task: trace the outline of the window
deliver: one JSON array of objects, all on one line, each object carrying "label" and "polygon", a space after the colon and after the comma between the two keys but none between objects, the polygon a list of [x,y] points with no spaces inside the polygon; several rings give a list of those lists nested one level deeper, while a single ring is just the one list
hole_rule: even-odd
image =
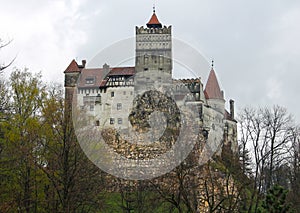
[{"label": "window", "polygon": [[122,104],[121,103],[117,103],[117,110],[121,110],[122,108]]},{"label": "window", "polygon": [[115,121],[114,118],[110,118],[110,124],[114,124]]},{"label": "window", "polygon": [[94,125],[99,126],[100,126],[100,121],[98,120],[96,120],[96,124]]},{"label": "window", "polygon": [[118,118],[118,124],[122,124],[122,118]]},{"label": "window", "polygon": [[114,95],[114,92],[111,92],[111,97],[114,97],[115,93]]},{"label": "window", "polygon": [[94,104],[91,104],[90,107],[90,111],[94,111]]},{"label": "window", "polygon": [[83,103],[84,105],[88,105],[89,101],[89,97],[88,96],[84,96],[83,99]]},{"label": "window", "polygon": [[95,99],[95,104],[101,104],[101,96],[102,95],[98,94]]},{"label": "window", "polygon": [[95,78],[93,77],[89,77],[87,78],[86,79],[86,84],[94,84],[95,80]]}]

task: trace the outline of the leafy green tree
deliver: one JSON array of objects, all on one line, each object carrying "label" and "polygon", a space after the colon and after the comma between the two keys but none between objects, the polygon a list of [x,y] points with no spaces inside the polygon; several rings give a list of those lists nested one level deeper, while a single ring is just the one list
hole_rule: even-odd
[{"label": "leafy green tree", "polygon": [[261,212],[272,213],[286,213],[290,212],[290,205],[286,202],[286,198],[288,191],[289,190],[285,190],[282,186],[275,184],[268,192],[260,210]]},{"label": "leafy green tree", "polygon": [[56,85],[48,90],[48,96],[44,103],[42,112],[43,122],[43,131],[44,139],[41,145],[42,148],[40,169],[48,176],[49,183],[46,187],[46,196],[49,212],[97,212],[103,207],[102,204],[103,199],[100,195],[103,190],[103,185],[102,172],[87,159],[76,139],[72,121],[72,111],[66,110],[62,87]]},{"label": "leafy green tree", "polygon": [[0,160],[1,168],[1,196],[2,204],[0,208],[5,211],[9,211],[18,209],[21,212],[40,212],[39,205],[44,202],[42,197],[44,175],[39,170],[37,166],[38,162],[40,133],[41,128],[40,121],[40,111],[45,95],[45,88],[42,83],[40,74],[33,75],[27,70],[14,70],[11,75],[10,80],[10,86],[5,96],[9,102],[9,109],[6,113],[7,117],[1,124],[3,135],[1,143],[2,149]]},{"label": "leafy green tree", "polygon": [[1,106],[0,135],[0,212],[99,212],[102,208],[102,192],[103,185],[102,172],[88,160],[77,142],[71,118],[72,112],[65,107],[64,96],[63,90],[61,86],[55,86],[48,90],[41,80],[41,74],[33,74],[26,70],[22,71],[17,69],[12,72],[9,81],[5,84],[1,84],[0,91],[1,95],[0,106]]}]

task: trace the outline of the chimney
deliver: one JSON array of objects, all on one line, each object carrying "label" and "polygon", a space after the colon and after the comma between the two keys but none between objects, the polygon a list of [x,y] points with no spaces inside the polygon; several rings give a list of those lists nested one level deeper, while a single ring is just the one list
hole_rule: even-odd
[{"label": "chimney", "polygon": [[86,60],[82,60],[82,65],[84,69],[86,65]]},{"label": "chimney", "polygon": [[108,74],[110,72],[110,68],[108,64],[107,66],[106,62],[103,66],[103,77],[105,78]]},{"label": "chimney", "polygon": [[231,99],[230,102],[230,114],[232,119],[234,119],[234,100]]}]

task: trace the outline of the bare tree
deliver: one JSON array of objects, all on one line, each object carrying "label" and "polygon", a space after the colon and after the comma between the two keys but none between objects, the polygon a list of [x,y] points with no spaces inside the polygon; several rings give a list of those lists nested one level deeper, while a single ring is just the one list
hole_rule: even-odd
[{"label": "bare tree", "polygon": [[277,164],[277,169],[280,164],[284,163],[289,150],[291,146],[292,132],[292,117],[288,114],[286,109],[278,106],[274,106],[271,110],[267,108],[263,110],[263,123],[266,130],[266,134],[265,136],[267,140],[266,153],[268,156],[268,172],[266,181],[267,185],[266,186],[268,190],[274,183],[273,176]]},{"label": "bare tree", "polygon": [[165,203],[166,211],[173,212],[197,212],[198,204],[198,200],[199,184],[197,181],[198,178],[197,175],[200,171],[194,155],[195,148],[194,151],[178,166],[170,172],[161,177],[151,180],[150,183],[154,192],[158,193],[158,196],[163,203]]},{"label": "bare tree", "polygon": [[[4,69],[8,68],[14,61],[16,57],[12,60],[11,61],[11,62],[5,65],[6,64],[0,64],[0,74],[2,73]],[[0,38],[0,50],[8,45],[13,41],[11,40],[7,42],[3,42]]]},{"label": "bare tree", "polygon": [[300,199],[299,201],[300,193],[300,127],[298,126],[293,129],[292,146],[290,150],[290,170],[288,174],[290,183],[291,184],[290,189],[290,191],[288,195],[288,200],[291,202],[294,209],[300,209]]},{"label": "bare tree", "polygon": [[253,185],[250,198],[248,212],[257,212],[261,198],[267,191],[272,186],[276,183],[275,175],[274,174],[286,161],[289,149],[291,145],[293,121],[291,116],[287,113],[286,109],[279,106],[275,106],[271,109],[267,108],[253,109],[255,108],[246,108],[242,110],[239,116],[240,129],[241,133],[241,138],[240,140],[243,147],[248,147],[251,153],[252,163],[252,173],[251,178],[253,178]]},{"label": "bare tree", "polygon": [[7,113],[9,109],[9,99],[10,99],[8,91],[8,87],[9,87],[7,82],[3,80],[0,79],[0,98],[1,96],[0,103],[0,122],[4,121],[7,117],[8,115]]},{"label": "bare tree", "polygon": [[208,163],[207,168],[208,174],[204,181],[204,190],[205,194],[204,194],[203,198],[208,207],[208,212],[233,212],[237,210],[238,206],[237,207],[239,194],[238,192],[232,176],[228,172],[227,174],[223,172],[217,171],[212,167]]}]

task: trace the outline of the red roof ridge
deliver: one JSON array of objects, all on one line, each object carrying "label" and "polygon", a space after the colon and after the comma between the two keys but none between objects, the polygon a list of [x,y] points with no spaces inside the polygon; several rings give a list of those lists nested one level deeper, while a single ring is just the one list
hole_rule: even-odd
[{"label": "red roof ridge", "polygon": [[220,99],[224,100],[224,96],[222,91],[221,90],[217,79],[216,74],[213,68],[212,68],[209,75],[204,92],[206,98],[209,99]]},{"label": "red roof ridge", "polygon": [[109,69],[132,69],[136,67],[133,66],[124,66],[120,67],[112,67]]},{"label": "red roof ridge", "polygon": [[75,60],[74,58],[64,72],[65,73],[76,72],[80,72],[80,69],[76,61]]},{"label": "red roof ridge", "polygon": [[115,67],[111,68],[109,74],[108,72],[108,76],[119,75],[134,75],[135,73],[135,67],[129,66],[127,67]]}]

